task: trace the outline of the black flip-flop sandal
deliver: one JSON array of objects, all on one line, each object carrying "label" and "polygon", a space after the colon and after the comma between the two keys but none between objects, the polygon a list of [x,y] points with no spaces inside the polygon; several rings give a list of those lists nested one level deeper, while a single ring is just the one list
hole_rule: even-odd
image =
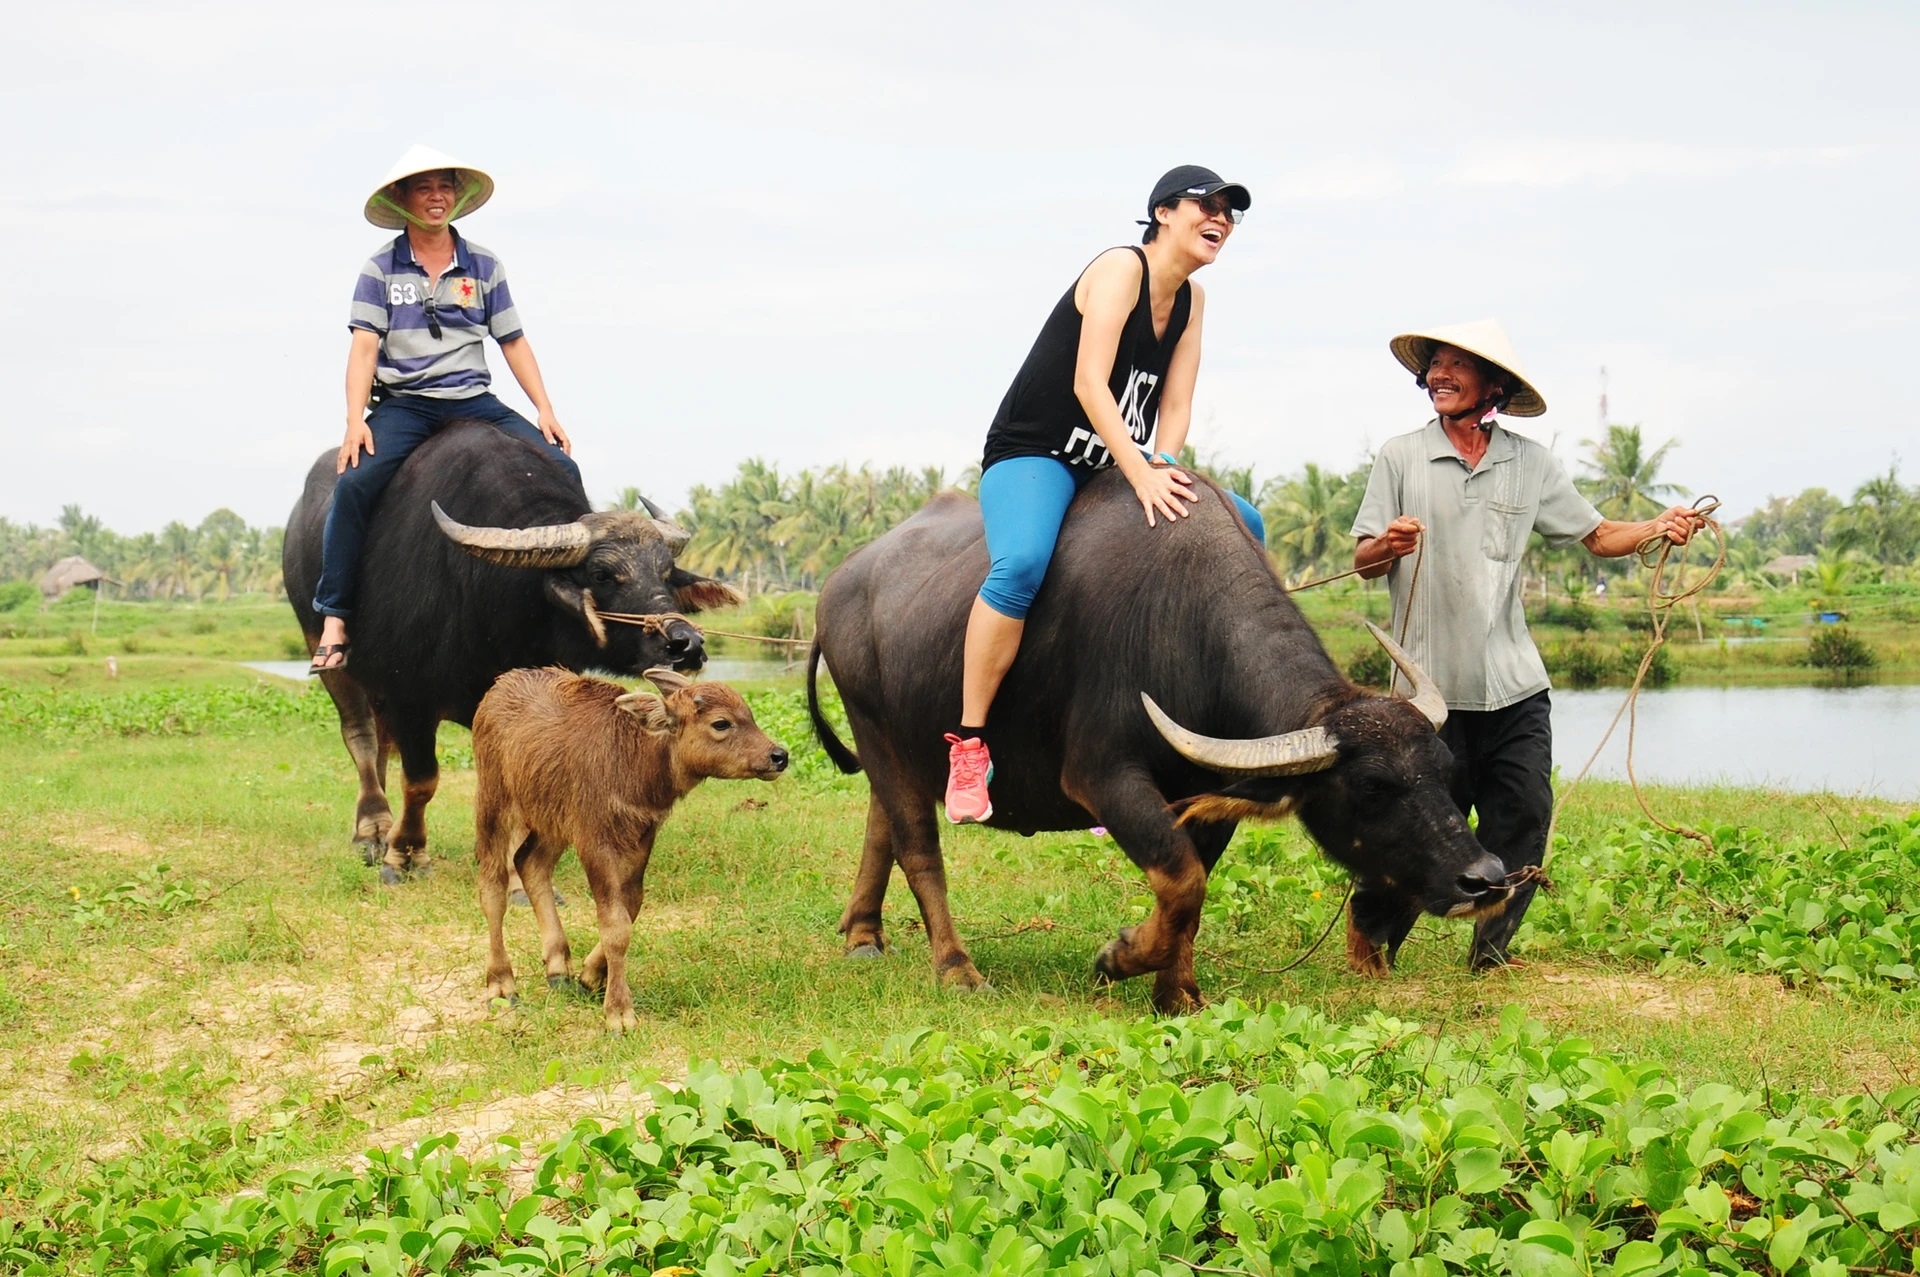
[{"label": "black flip-flop sandal", "polygon": [[[308,672],[309,677],[317,676],[329,671],[343,669],[347,666],[350,652],[351,642],[345,642],[334,645],[319,645],[314,650],[313,659]],[[323,663],[336,651],[341,657],[340,663],[329,665]]]}]

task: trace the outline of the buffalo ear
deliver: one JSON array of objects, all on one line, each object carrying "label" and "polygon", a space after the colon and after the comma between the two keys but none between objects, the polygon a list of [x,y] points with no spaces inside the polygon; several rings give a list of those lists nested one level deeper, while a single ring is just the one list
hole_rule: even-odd
[{"label": "buffalo ear", "polygon": [[670,733],[678,727],[678,720],[666,707],[661,697],[648,693],[630,692],[615,699],[616,709],[636,716],[648,732],[658,735]]},{"label": "buffalo ear", "polygon": [[695,575],[681,568],[675,567],[666,579],[666,585],[673,591],[676,602],[682,612],[689,613],[719,609],[739,605],[745,601],[745,596],[732,586],[704,577]]},{"label": "buffalo ear", "polygon": [[1296,809],[1302,777],[1258,777],[1239,781],[1216,792],[1198,795],[1178,801],[1171,806],[1180,824],[1237,821],[1278,821],[1292,816]]},{"label": "buffalo ear", "polygon": [[606,627],[595,606],[591,593],[565,576],[548,572],[544,588],[549,601],[578,618],[587,627],[599,647],[604,648],[608,641]]}]

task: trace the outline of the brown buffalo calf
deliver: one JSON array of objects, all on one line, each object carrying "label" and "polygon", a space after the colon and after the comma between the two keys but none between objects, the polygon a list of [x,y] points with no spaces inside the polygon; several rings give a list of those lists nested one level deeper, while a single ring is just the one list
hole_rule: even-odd
[{"label": "brown buffalo calf", "polygon": [[644,874],[655,838],[675,802],[706,778],[775,779],[789,763],[787,749],[765,737],[739,694],[725,684],[694,684],[667,669],[645,671],[662,695],[631,692],[616,684],[551,668],[509,671],[497,680],[474,714],[472,738],[477,776],[476,835],[480,898],[489,926],[488,996],[512,998],[516,985],[502,934],[511,874],[518,869],[540,926],[547,982],[556,988],[571,980],[570,953],[553,895],[552,868],[570,844],[577,849],[596,905],[599,942],[585,961],[580,982],[590,989],[604,985],[604,1012],[610,1032],[632,1027],[636,1021],[625,969],[632,925],[642,902]]}]

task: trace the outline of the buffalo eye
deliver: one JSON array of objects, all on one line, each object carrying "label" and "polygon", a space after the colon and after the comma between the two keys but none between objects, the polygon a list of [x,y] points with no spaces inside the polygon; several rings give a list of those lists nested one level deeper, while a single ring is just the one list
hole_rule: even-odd
[{"label": "buffalo eye", "polygon": [[590,571],[591,579],[595,584],[604,585],[612,583],[615,579],[614,574],[611,570],[603,566],[596,566]]},{"label": "buffalo eye", "polygon": [[1358,783],[1362,794],[1369,798],[1378,799],[1388,797],[1398,792],[1400,786],[1391,778],[1378,775],[1368,775],[1360,778]]},{"label": "buffalo eye", "polygon": [[723,718],[717,718],[710,723],[710,727],[716,732],[723,733],[732,730],[733,724],[730,720]]}]

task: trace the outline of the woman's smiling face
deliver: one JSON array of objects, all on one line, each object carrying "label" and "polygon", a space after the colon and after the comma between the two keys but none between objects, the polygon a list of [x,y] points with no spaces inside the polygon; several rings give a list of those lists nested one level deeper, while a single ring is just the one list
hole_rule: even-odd
[{"label": "woman's smiling face", "polygon": [[1162,223],[1161,233],[1205,264],[1213,261],[1233,231],[1235,224],[1230,201],[1223,192],[1201,198],[1185,197],[1166,209],[1167,217]]}]

